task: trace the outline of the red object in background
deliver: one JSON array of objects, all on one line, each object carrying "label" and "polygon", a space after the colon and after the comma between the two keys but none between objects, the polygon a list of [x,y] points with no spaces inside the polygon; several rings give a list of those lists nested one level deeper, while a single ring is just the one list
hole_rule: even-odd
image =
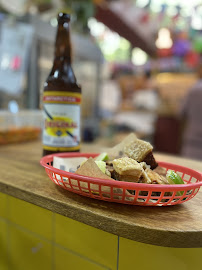
[{"label": "red object in background", "polygon": [[14,57],[13,57],[12,61],[11,59],[10,68],[15,71],[16,71],[20,69],[22,61],[21,58],[22,57],[16,56]]},{"label": "red object in background", "polygon": [[179,154],[180,152],[180,143],[181,145],[180,138],[180,119],[179,121],[176,117],[168,116],[159,116],[156,122],[154,137],[154,143],[153,141],[155,151],[160,152],[172,154]]},{"label": "red object in background", "polygon": [[199,54],[195,53],[197,52],[191,51],[185,56],[185,61],[188,66],[192,68],[196,67],[198,65],[200,57],[199,58]]},{"label": "red object in background", "polygon": [[149,13],[145,13],[141,16],[140,20],[141,21],[139,22],[144,24],[149,22]]},{"label": "red object in background", "polygon": [[171,48],[167,48],[169,49],[158,49],[157,51],[157,55],[160,57],[167,57],[172,55],[172,51]]}]

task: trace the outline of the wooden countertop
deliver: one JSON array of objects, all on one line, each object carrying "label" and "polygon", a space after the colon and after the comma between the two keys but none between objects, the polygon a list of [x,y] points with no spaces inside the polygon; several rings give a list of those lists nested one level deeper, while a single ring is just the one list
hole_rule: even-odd
[{"label": "wooden countertop", "polygon": [[[173,247],[202,247],[202,191],[199,191],[195,198],[181,205],[164,207],[147,207],[123,205],[96,200],[78,195],[67,191],[55,185],[47,176],[44,168],[40,166],[39,162],[42,151],[40,142],[33,142],[15,145],[3,146],[0,147],[0,166],[1,170],[0,179],[0,192],[5,193],[68,217],[100,229],[126,238],[145,243],[162,246]],[[202,172],[202,163],[170,156],[155,154],[157,160],[172,162],[193,168]],[[82,152],[99,152],[98,146],[88,145],[83,145]]]}]

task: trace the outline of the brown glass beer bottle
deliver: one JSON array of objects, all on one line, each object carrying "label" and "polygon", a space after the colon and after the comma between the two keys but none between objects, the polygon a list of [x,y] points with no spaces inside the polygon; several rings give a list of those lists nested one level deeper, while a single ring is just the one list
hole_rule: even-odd
[{"label": "brown glass beer bottle", "polygon": [[61,152],[71,152],[80,151],[80,113],[81,93],[81,89],[76,80],[71,64],[71,53],[70,30],[70,15],[62,13],[58,14],[58,27],[56,36],[54,60],[52,69],[44,85],[43,101],[44,124],[42,137],[43,145],[43,155]]}]

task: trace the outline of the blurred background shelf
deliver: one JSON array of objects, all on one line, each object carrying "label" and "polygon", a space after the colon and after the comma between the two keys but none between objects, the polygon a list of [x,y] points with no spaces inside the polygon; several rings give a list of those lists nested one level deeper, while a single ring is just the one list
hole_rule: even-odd
[{"label": "blurred background shelf", "polygon": [[132,1],[116,0],[112,1],[104,0],[89,0],[85,1],[77,0],[33,0],[9,1],[0,0],[0,110],[8,110],[10,102],[15,101],[18,105],[18,110],[41,110],[43,85],[51,69],[54,52],[54,46],[58,12],[63,11],[71,14],[71,29],[73,56],[73,67],[78,81],[82,88],[82,110],[81,117],[83,141],[90,143],[94,141],[105,139],[112,142],[126,133],[135,132],[141,137],[151,142],[157,151],[181,155],[182,135],[181,124],[178,118],[180,108],[186,95],[197,80],[195,71],[197,66],[201,61],[202,47],[202,6],[201,1],[177,1],[172,3],[168,0],[158,0]]}]

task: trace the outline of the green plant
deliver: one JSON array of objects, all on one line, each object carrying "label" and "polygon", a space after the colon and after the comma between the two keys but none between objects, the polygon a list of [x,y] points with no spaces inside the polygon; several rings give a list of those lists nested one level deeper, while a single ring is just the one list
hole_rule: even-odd
[{"label": "green plant", "polygon": [[78,30],[80,30],[84,31],[88,29],[87,25],[88,21],[88,19],[94,15],[94,5],[92,1],[93,0],[84,0],[86,1],[80,0],[64,0],[64,2],[67,8],[69,8],[74,16],[74,18],[73,22],[75,26]]}]

